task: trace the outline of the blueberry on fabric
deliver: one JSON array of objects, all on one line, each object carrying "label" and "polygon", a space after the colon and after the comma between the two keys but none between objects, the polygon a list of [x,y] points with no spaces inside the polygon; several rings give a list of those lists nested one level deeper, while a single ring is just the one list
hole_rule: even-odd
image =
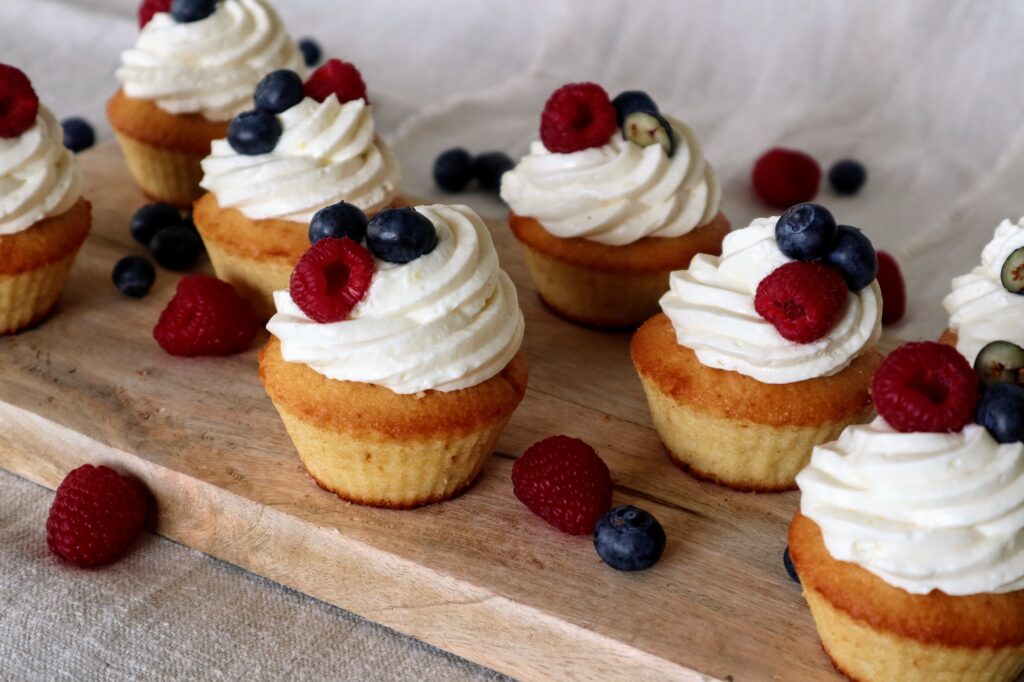
[{"label": "blueberry on fabric", "polygon": [[835,192],[842,195],[853,195],[859,192],[865,184],[867,179],[867,171],[863,164],[853,159],[844,159],[835,163],[829,170],[828,179]]},{"label": "blueberry on fabric", "polygon": [[474,179],[474,167],[473,158],[465,148],[452,148],[441,153],[435,160],[432,173],[435,183],[443,190],[449,192],[461,192]]},{"label": "blueberry on fabric", "polygon": [[500,188],[502,175],[514,167],[514,163],[508,155],[499,151],[491,151],[478,154],[473,161],[473,173],[483,189],[495,191]]},{"label": "blueberry on fabric", "polygon": [[78,153],[94,146],[96,140],[95,131],[91,124],[81,117],[73,117],[65,119],[61,124],[63,131],[63,142],[65,147],[73,152]]},{"label": "blueberry on fabric", "polygon": [[320,62],[322,55],[322,50],[318,42],[309,37],[304,37],[298,41],[298,47],[303,56],[304,62],[308,67],[314,67]]}]

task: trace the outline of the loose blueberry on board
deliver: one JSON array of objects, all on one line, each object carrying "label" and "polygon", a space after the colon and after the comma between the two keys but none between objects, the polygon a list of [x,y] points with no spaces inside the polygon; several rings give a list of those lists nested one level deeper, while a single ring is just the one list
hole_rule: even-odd
[{"label": "loose blueberry on board", "polygon": [[432,172],[435,183],[443,190],[447,192],[460,192],[471,182],[474,176],[473,158],[465,148],[451,148],[441,153],[435,160]]},{"label": "loose blueberry on board", "polygon": [[654,101],[647,93],[637,90],[623,91],[612,100],[612,104],[616,110],[617,120],[617,125],[621,128],[627,116],[636,111],[648,111],[658,113],[659,109],[657,105]]},{"label": "loose blueberry on board", "polygon": [[867,172],[862,163],[852,159],[844,159],[835,163],[828,172],[828,179],[835,192],[842,195],[854,195],[866,184]]},{"label": "loose blueberry on board", "polygon": [[368,220],[364,212],[355,205],[345,202],[341,202],[324,208],[315,213],[309,225],[308,233],[310,244],[315,244],[322,239],[347,237],[357,243],[361,243],[365,238]]},{"label": "loose blueberry on board", "polygon": [[126,256],[118,261],[115,265],[112,272],[112,280],[120,292],[126,296],[136,298],[141,298],[147,295],[155,281],[156,273],[154,266],[145,258],[141,256]]},{"label": "loose blueberry on board", "polygon": [[1024,378],[1022,371],[1024,367],[1024,350],[1018,345],[1008,341],[998,340],[989,343],[982,348],[976,357],[974,368],[982,385],[987,388],[1002,383],[1020,384]]},{"label": "loose blueberry on board", "polygon": [[177,23],[190,23],[202,20],[210,16],[216,10],[217,0],[172,0],[170,10],[172,16]]},{"label": "loose blueberry on board", "polygon": [[437,246],[437,234],[433,224],[427,217],[410,208],[389,208],[376,214],[368,223],[366,235],[367,246],[374,256],[386,262],[401,264],[407,263],[431,252]]},{"label": "loose blueberry on board", "polygon": [[792,560],[789,547],[787,546],[783,555],[783,561],[785,569],[790,579],[801,585],[801,581]]},{"label": "loose blueberry on board", "polygon": [[1008,443],[1024,441],[1024,386],[1005,383],[995,385],[986,390],[979,401],[974,421],[986,428],[998,443]]},{"label": "loose blueberry on board", "polygon": [[257,109],[272,114],[282,113],[301,102],[304,97],[304,87],[303,80],[296,72],[286,69],[281,69],[272,72],[263,77],[257,86],[254,95],[254,102]]},{"label": "loose blueberry on board", "polygon": [[666,544],[666,536],[663,528],[656,518],[646,511],[630,505],[620,505],[607,512],[597,523],[593,532],[593,542],[598,555],[607,564],[618,571],[635,571],[650,568],[661,558]]},{"label": "loose blueberry on board", "polygon": [[1001,269],[1001,282],[1008,292],[1016,294],[1020,294],[1024,293],[1024,246],[1012,252],[1005,261]]},{"label": "loose blueberry on board", "polygon": [[77,153],[92,147],[95,143],[95,132],[92,126],[84,119],[80,117],[72,117],[66,119],[61,123],[63,130],[63,142],[65,147],[73,152]]},{"label": "loose blueberry on board", "polygon": [[139,243],[148,246],[154,235],[163,228],[182,224],[182,218],[178,210],[174,207],[164,203],[156,203],[146,205],[137,210],[130,220],[129,228],[132,236]]},{"label": "loose blueberry on board", "polygon": [[837,229],[836,239],[830,251],[826,255],[824,260],[841,271],[851,291],[856,292],[869,285],[876,277],[878,273],[878,261],[876,252],[870,240],[857,228],[841,224]]},{"label": "loose blueberry on board", "polygon": [[322,55],[322,50],[318,42],[309,37],[303,37],[298,42],[298,47],[303,56],[304,62],[308,67],[314,67],[320,62]]},{"label": "loose blueberry on board", "polygon": [[229,125],[227,138],[230,145],[238,154],[249,155],[259,155],[273,151],[282,133],[282,127],[276,116],[268,112],[257,110],[251,110],[242,113],[234,118]]},{"label": "loose blueberry on board", "polygon": [[675,133],[670,123],[658,113],[653,111],[635,111],[627,115],[622,125],[622,132],[623,138],[642,147],[658,144],[662,146],[669,157],[674,155],[676,144]]},{"label": "loose blueberry on board", "polygon": [[473,173],[482,188],[493,191],[500,189],[502,175],[514,167],[514,163],[508,155],[499,151],[483,152],[473,159]]},{"label": "loose blueberry on board", "polygon": [[811,201],[817,193],[821,178],[821,169],[815,160],[806,153],[796,150],[781,148],[773,148],[761,155],[757,160],[752,170],[752,185],[757,196],[769,206],[784,209],[795,204]]},{"label": "loose blueberry on board", "polygon": [[823,257],[834,244],[837,231],[837,224],[831,212],[822,205],[811,203],[800,203],[788,208],[777,221],[775,229],[776,240],[780,249],[787,257],[803,261],[812,261]]},{"label": "loose blueberry on board", "polygon": [[185,271],[192,267],[202,251],[202,242],[197,232],[182,224],[178,224],[161,229],[154,235],[149,244],[150,252],[159,265],[168,269],[178,271]]}]

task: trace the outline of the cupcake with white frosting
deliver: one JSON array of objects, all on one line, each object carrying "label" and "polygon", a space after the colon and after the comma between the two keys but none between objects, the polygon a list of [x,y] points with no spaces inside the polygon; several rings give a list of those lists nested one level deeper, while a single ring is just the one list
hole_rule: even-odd
[{"label": "cupcake with white frosting", "polygon": [[514,285],[501,268],[486,224],[467,206],[436,205],[386,210],[370,220],[364,236],[355,228],[342,237],[327,237],[316,242],[295,266],[288,289],[273,294],[277,312],[266,326],[273,336],[259,358],[261,377],[307,469],[320,486],[348,500],[375,506],[406,508],[451,498],[471,485],[525,391],[527,366],[519,353],[524,325]]},{"label": "cupcake with white frosting", "polygon": [[229,120],[250,106],[253,88],[266,73],[282,68],[303,69],[302,55],[274,9],[264,0],[195,0],[173,10],[170,0],[145,0],[139,10],[140,33],[134,46],[122,53],[122,64],[115,74],[122,86],[108,103],[107,112],[130,169],[143,192],[151,198],[186,208],[199,194],[200,160],[209,153],[211,141],[225,136]]},{"label": "cupcake with white frosting", "polygon": [[541,119],[541,140],[533,142],[529,153],[501,178],[501,196],[510,208],[510,227],[523,246],[531,273],[543,300],[557,314],[572,321],[599,327],[627,327],[637,324],[656,312],[658,298],[667,290],[669,272],[686,267],[696,253],[718,254],[729,224],[719,210],[720,188],[714,171],[705,160],[696,135],[683,122],[660,114],[655,104],[646,94],[631,90],[610,101],[603,89],[591,82],[565,85],[550,96]]},{"label": "cupcake with white frosting", "polygon": [[39,323],[52,311],[67,280],[74,260],[91,226],[91,206],[82,196],[81,173],[73,154],[64,146],[62,128],[50,110],[40,104],[29,80],[22,71],[0,63],[0,220],[0,334],[15,333]]}]

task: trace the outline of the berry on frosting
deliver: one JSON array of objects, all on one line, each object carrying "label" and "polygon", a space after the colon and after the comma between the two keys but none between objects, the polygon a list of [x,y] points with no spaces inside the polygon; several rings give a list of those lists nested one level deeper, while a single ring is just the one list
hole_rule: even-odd
[{"label": "berry on frosting", "polygon": [[761,281],[757,289],[754,302],[755,308],[759,315],[771,323],[783,338],[796,343],[810,343],[823,337],[831,330],[842,314],[848,295],[848,291],[841,275],[838,271],[821,263],[794,261],[781,266]]},{"label": "berry on frosting", "polygon": [[491,151],[479,154],[473,160],[473,173],[482,188],[495,191],[500,188],[502,176],[514,167],[514,163],[508,155],[499,151]]},{"label": "berry on frosting", "polygon": [[256,88],[254,96],[254,104],[257,109],[272,114],[279,114],[300,103],[304,97],[304,88],[302,78],[295,72],[288,69],[279,69],[268,74],[261,79]]},{"label": "berry on frosting", "polygon": [[830,183],[837,194],[844,195],[852,195],[857,193],[865,184],[867,177],[867,172],[862,163],[852,159],[844,159],[835,163],[829,170],[828,177]]},{"label": "berry on frosting", "polygon": [[541,141],[548,150],[558,153],[569,153],[604,145],[616,131],[616,111],[603,87],[593,83],[575,83],[562,86],[549,97],[542,113],[540,131]]},{"label": "berry on frosting", "polygon": [[780,148],[774,148],[763,154],[756,162],[752,172],[752,181],[755,192],[762,201],[771,206],[779,208],[785,208],[798,203],[811,201],[817,193],[821,178],[821,169],[815,160],[804,152]]},{"label": "berry on frosting", "polygon": [[675,134],[671,125],[666,119],[657,112],[649,111],[634,111],[625,118],[622,127],[623,138],[639,146],[644,147],[656,144],[660,144],[668,157],[673,157],[676,145]]},{"label": "berry on frosting", "polygon": [[171,12],[171,0],[143,0],[138,9],[138,22],[140,30],[146,26],[155,14],[163,12]]},{"label": "berry on frosting", "polygon": [[230,122],[227,135],[228,144],[238,153],[244,155],[256,155],[265,154],[273,151],[283,131],[281,124],[275,115],[261,110],[250,110],[238,115]]},{"label": "berry on frosting", "polygon": [[564,436],[552,436],[530,446],[513,466],[511,475],[515,496],[535,514],[565,533],[579,535],[593,533],[595,526],[611,505],[612,481],[608,467],[591,446],[581,440]]},{"label": "berry on frosting", "polygon": [[642,509],[629,505],[619,505],[606,513],[597,523],[593,531],[593,542],[597,553],[602,560],[611,567],[620,571],[631,571],[644,570],[654,565],[662,556],[666,543],[666,536],[663,528],[654,516]]},{"label": "berry on frosting", "polygon": [[1014,384],[1000,384],[989,388],[982,396],[977,407],[976,421],[988,431],[998,443],[1008,443],[1024,441],[1024,387]]},{"label": "berry on frosting", "polygon": [[837,225],[832,213],[822,205],[811,203],[800,203],[787,208],[776,223],[775,232],[776,242],[780,249],[787,257],[797,260],[809,261],[821,258],[831,249],[836,237]]},{"label": "berry on frosting", "polygon": [[998,340],[986,344],[979,352],[975,360],[974,368],[982,385],[987,388],[998,384],[1007,383],[1017,384],[1024,383],[1024,350],[1018,345],[1008,341]]},{"label": "berry on frosting", "polygon": [[162,313],[153,331],[154,338],[165,352],[178,356],[223,356],[243,352],[249,347],[261,327],[259,320],[248,302],[228,283],[207,275],[189,275],[180,280],[174,296]]},{"label": "berry on frosting", "polygon": [[623,91],[612,100],[612,104],[616,111],[616,124],[621,128],[627,116],[636,111],[643,111],[659,113],[659,108],[652,98],[645,92],[637,90]]},{"label": "berry on frosting", "polygon": [[315,244],[322,239],[347,237],[357,243],[361,243],[365,237],[368,220],[364,212],[355,205],[343,201],[321,209],[315,213],[309,224],[308,235],[311,244]]},{"label": "berry on frosting", "polygon": [[433,251],[438,241],[436,230],[430,219],[412,208],[404,207],[386,209],[375,215],[368,223],[366,235],[366,243],[373,255],[386,262],[401,264],[407,263]]},{"label": "berry on frosting", "polygon": [[218,0],[172,0],[170,7],[170,12],[175,21],[179,23],[190,23],[202,20],[212,15],[216,8]]},{"label": "berry on frosting", "polygon": [[365,248],[348,238],[326,238],[317,242],[300,258],[290,278],[290,295],[298,307],[312,320],[319,323],[330,323],[345,320],[358,303],[363,300],[370,286],[376,267],[372,255]]},{"label": "berry on frosting", "polygon": [[885,251],[876,251],[878,267],[877,280],[881,289],[883,305],[882,322],[885,325],[895,324],[901,320],[905,314],[906,308],[906,289],[899,265],[895,258]]},{"label": "berry on frosting", "polygon": [[358,69],[352,64],[336,59],[330,59],[312,73],[304,85],[305,95],[321,102],[325,101],[331,94],[335,94],[340,102],[344,103],[362,98],[368,102],[366,86]]},{"label": "berry on frosting", "polygon": [[841,224],[837,229],[835,241],[824,260],[841,272],[850,290],[856,292],[867,286],[876,278],[879,266],[875,250],[870,240],[857,228]]},{"label": "berry on frosting", "polygon": [[11,138],[19,136],[34,125],[39,110],[39,100],[28,78],[20,69],[4,64],[0,64],[0,138]]},{"label": "berry on frosting", "polygon": [[1024,246],[1013,251],[1006,259],[1001,269],[1001,282],[1005,289],[1011,293],[1018,294],[1024,294]]},{"label": "berry on frosting", "polygon": [[878,413],[893,428],[901,432],[958,432],[973,419],[979,386],[978,377],[965,358],[952,346],[931,342],[915,342],[903,345],[889,354],[877,370],[873,380],[872,397]]}]

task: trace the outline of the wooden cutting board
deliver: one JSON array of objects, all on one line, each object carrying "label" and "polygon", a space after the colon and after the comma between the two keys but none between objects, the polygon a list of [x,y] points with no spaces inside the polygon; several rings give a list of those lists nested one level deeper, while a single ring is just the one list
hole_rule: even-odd
[{"label": "wooden cutting board", "polygon": [[[494,669],[525,679],[821,680],[838,678],[822,651],[799,587],[789,580],[781,563],[787,524],[798,503],[797,493],[758,495],[737,493],[692,479],[671,464],[660,445],[628,353],[629,334],[586,330],[556,319],[540,303],[517,247],[502,220],[489,221],[504,267],[517,283],[528,326],[524,349],[530,371],[529,389],[476,485],[458,500],[411,511],[378,510],[347,504],[317,487],[307,476],[256,374],[256,348],[233,358],[178,359],[162,353],[150,335],[179,277],[161,269],[153,292],[142,301],[123,298],[111,283],[111,267],[122,256],[143,251],[128,234],[128,217],[145,201],[132,183],[117,148],[110,142],[82,155],[95,226],[80,255],[56,315],[39,328],[13,337],[0,337],[0,466],[53,489],[68,471],[84,463],[105,463],[143,478],[158,500],[157,533]],[[619,574],[599,561],[589,538],[564,536],[533,515],[513,496],[509,475],[514,458],[537,439],[559,433],[580,437],[595,446],[610,467],[616,484],[615,502],[637,504],[659,517],[670,539],[664,557],[652,571]]]}]

